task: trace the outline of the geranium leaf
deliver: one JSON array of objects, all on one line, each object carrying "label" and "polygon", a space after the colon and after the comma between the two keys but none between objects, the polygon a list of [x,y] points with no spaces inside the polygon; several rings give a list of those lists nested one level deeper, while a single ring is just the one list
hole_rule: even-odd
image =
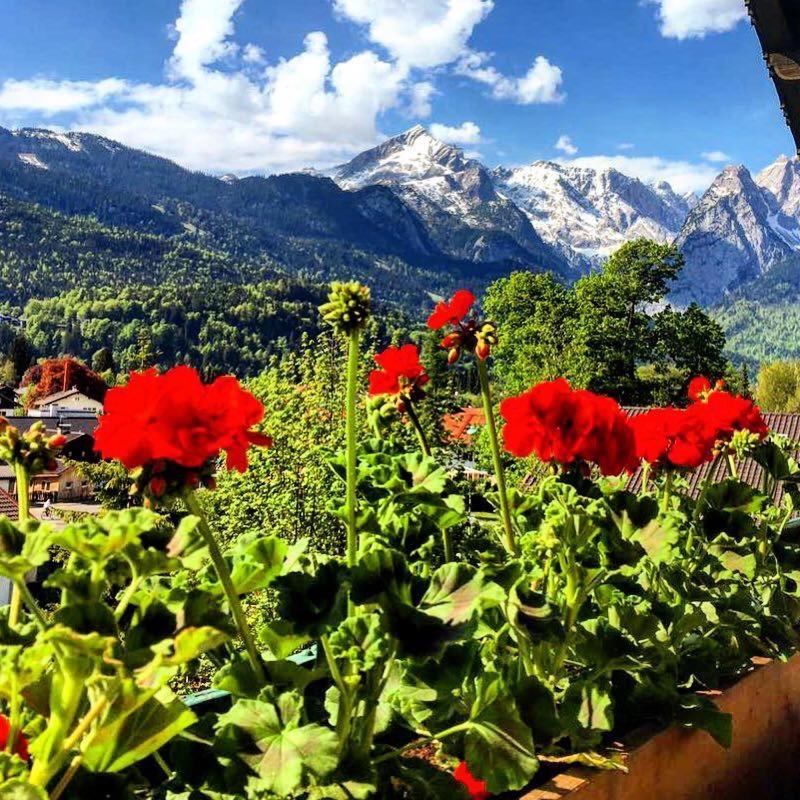
[{"label": "geranium leaf", "polygon": [[344,618],[346,609],[346,585],[344,568],[334,560],[321,564],[313,575],[302,572],[293,572],[279,577],[274,581],[279,593],[278,613],[283,619],[291,621],[294,631],[298,634],[306,634],[313,637],[318,636],[335,626]]},{"label": "geranium leaf", "polygon": [[218,727],[232,726],[246,733],[254,746],[255,752],[244,752],[239,755],[254,771],[259,778],[258,787],[281,796],[288,796],[307,784],[306,778],[323,779],[337,767],[338,739],[334,731],[317,724],[302,724],[302,697],[295,692],[274,696],[267,693],[264,698],[239,700],[228,712],[219,718]]},{"label": "geranium leaf", "polygon": [[262,627],[259,631],[259,639],[265,644],[276,659],[283,659],[299,650],[311,641],[309,636],[305,634],[298,634],[294,632],[289,622],[284,620],[276,620]]},{"label": "geranium leaf", "polygon": [[570,685],[565,695],[561,714],[568,724],[578,729],[583,729],[589,731],[610,731],[613,727],[613,702],[609,688],[605,682],[599,683],[593,683],[585,681],[579,681]]},{"label": "geranium leaf", "polygon": [[88,769],[99,772],[118,772],[154,753],[178,734],[192,725],[197,719],[193,712],[168,689],[163,689],[154,695],[150,692],[141,692],[130,683],[126,683],[104,719],[104,723],[93,735],[84,751],[84,766]]},{"label": "geranium leaf", "polygon": [[21,780],[13,780],[3,783],[0,787],[0,800],[48,800],[48,795],[44,790]]},{"label": "geranium leaf", "polygon": [[498,605],[503,602],[505,593],[497,584],[486,581],[484,574],[464,563],[450,563],[442,566],[432,576],[429,587],[420,604],[425,611],[449,623],[460,624],[469,621],[480,608]]},{"label": "geranium leaf", "polygon": [[508,688],[499,677],[485,677],[478,680],[476,698],[470,714],[469,726],[464,738],[465,761],[480,772],[475,776],[486,781],[488,792],[495,793],[520,789],[529,783],[539,766],[530,730],[523,722]]}]

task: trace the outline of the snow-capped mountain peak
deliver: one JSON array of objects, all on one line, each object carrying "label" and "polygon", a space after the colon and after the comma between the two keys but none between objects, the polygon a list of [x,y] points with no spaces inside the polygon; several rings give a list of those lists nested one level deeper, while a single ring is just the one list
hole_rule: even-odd
[{"label": "snow-capped mountain peak", "polygon": [[334,169],[331,176],[344,188],[356,189],[375,184],[407,184],[411,182],[425,182],[427,191],[434,196],[456,189],[482,199],[491,199],[493,192],[487,170],[480,162],[467,158],[460,149],[436,139],[422,125],[416,125],[410,129],[359,155],[351,161]]},{"label": "snow-capped mountain peak", "polygon": [[510,170],[496,170],[494,174],[498,189],[521,207],[529,216],[534,226],[545,240],[566,250],[570,248],[585,257],[601,257],[607,255],[628,240],[642,236],[662,242],[671,241],[677,234],[688,210],[688,204],[665,183],[652,186],[624,174],[613,168],[598,170],[546,161],[537,162]]}]

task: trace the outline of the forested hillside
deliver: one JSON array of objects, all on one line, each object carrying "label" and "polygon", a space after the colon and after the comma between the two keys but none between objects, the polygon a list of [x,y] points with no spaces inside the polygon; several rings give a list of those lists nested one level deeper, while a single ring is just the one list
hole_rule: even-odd
[{"label": "forested hillside", "polygon": [[741,288],[710,313],[720,323],[727,337],[727,352],[733,360],[753,367],[777,360],[797,359],[800,355],[800,259],[793,258],[774,268],[760,279]]},{"label": "forested hillside", "polygon": [[[210,374],[228,370],[244,375],[257,373],[280,339],[292,340],[304,332],[315,332],[318,328],[316,308],[324,294],[314,283],[286,276],[270,261],[236,258],[228,254],[164,236],[105,226],[92,217],[66,216],[35,206],[0,197],[0,312],[26,320],[25,333],[36,352],[43,355],[72,354],[90,362],[98,350],[109,347],[116,369],[125,370],[153,363],[190,363]],[[5,330],[4,340],[11,339],[11,331]]]}]

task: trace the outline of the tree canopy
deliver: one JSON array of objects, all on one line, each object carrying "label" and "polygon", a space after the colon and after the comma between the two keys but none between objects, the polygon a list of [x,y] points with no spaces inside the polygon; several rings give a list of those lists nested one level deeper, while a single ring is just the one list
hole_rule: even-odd
[{"label": "tree canopy", "polygon": [[682,398],[688,380],[699,373],[715,379],[724,375],[729,366],[723,354],[725,340],[721,328],[696,304],[682,311],[665,304],[670,285],[683,267],[683,259],[676,247],[641,239],[624,245],[610,257],[603,269],[581,278],[571,287],[563,286],[550,274],[515,273],[492,284],[486,294],[485,311],[502,328],[496,370],[506,393],[516,393],[539,381],[565,376],[575,385],[608,394],[627,404],[650,404],[657,400],[675,402]]}]

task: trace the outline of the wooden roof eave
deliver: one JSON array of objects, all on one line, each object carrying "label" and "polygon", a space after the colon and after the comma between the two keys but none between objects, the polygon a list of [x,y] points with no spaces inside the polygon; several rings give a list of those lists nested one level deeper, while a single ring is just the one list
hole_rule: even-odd
[{"label": "wooden roof eave", "polygon": [[784,115],[800,152],[800,4],[795,0],[745,0],[751,20],[759,37],[767,66],[776,88]]}]

